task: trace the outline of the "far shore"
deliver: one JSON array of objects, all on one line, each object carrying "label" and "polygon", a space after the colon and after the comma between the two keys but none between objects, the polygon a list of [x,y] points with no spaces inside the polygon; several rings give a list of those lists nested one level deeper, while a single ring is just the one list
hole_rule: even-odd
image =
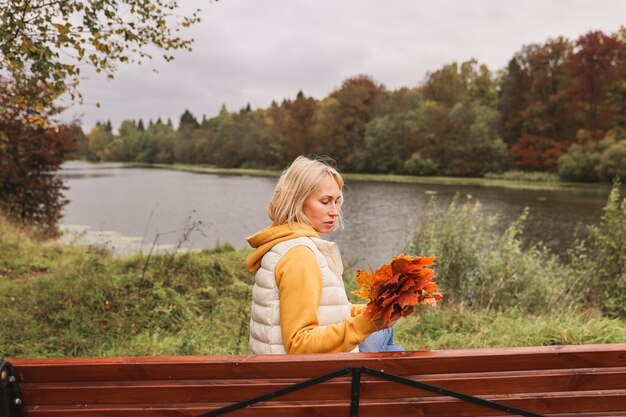
[{"label": "far shore", "polygon": [[[444,185],[463,185],[491,187],[498,187],[514,189],[547,190],[580,191],[608,194],[611,186],[607,183],[584,183],[557,181],[550,182],[546,181],[521,181],[475,177],[416,176],[405,175],[383,174],[342,173],[348,182],[355,181],[402,183]],[[261,169],[235,168],[225,168],[210,166],[183,164],[161,164],[131,163],[130,166],[152,168],[166,169],[197,173],[219,175],[233,175],[263,177],[278,177],[282,171]]]}]

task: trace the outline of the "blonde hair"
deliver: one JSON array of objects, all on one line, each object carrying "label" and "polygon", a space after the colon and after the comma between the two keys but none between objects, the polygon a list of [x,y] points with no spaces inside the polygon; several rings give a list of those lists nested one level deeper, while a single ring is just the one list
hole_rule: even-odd
[{"label": "blonde hair", "polygon": [[[298,156],[289,167],[282,172],[275,189],[267,210],[268,215],[275,225],[300,223],[310,225],[310,221],[303,212],[304,202],[317,188],[325,177],[330,176],[334,179],[341,190],[344,185],[344,180],[338,171],[329,164],[333,161],[329,158],[316,158],[312,159],[304,156]],[[341,205],[343,198],[338,201],[339,215],[332,230],[343,228]]]}]

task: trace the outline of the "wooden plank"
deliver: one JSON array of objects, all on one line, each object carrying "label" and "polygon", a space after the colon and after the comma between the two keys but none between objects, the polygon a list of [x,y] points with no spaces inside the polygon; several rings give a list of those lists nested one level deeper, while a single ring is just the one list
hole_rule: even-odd
[{"label": "wooden plank", "polygon": [[[489,396],[488,399],[542,414],[558,414],[568,413],[579,416],[588,413],[599,414],[605,412],[611,415],[626,414],[626,390],[616,390],[585,393],[568,393],[546,394],[537,398],[524,394],[493,396]],[[387,401],[362,401],[359,415],[363,417],[378,417],[401,416],[455,417],[500,416],[503,412],[447,398],[423,398]],[[225,404],[189,404],[185,405],[167,404],[146,404],[139,406],[85,406],[80,404],[73,407],[58,407],[44,406],[27,408],[28,417],[188,417],[194,417],[207,411],[216,409]],[[279,403],[273,402],[238,411],[227,415],[231,417],[253,416],[258,417],[273,417],[277,415],[284,417],[325,416],[337,416],[346,415],[349,408],[349,402],[287,402]]]},{"label": "wooden plank", "polygon": [[[21,384],[20,387],[25,403],[43,405],[106,402],[110,404],[192,402],[236,402],[284,388],[301,380],[283,378],[276,380],[243,380],[165,381],[63,383]],[[507,372],[410,376],[410,378],[452,390],[474,395],[515,393],[621,389],[626,389],[626,368],[593,368],[589,369]],[[398,398],[416,396],[437,396],[434,393],[364,375],[362,379],[361,395],[363,399],[382,398]],[[280,397],[285,400],[336,400],[350,398],[350,378],[340,378]]]},{"label": "wooden plank", "polygon": [[513,371],[544,369],[566,369],[598,367],[626,367],[626,344],[559,346],[538,347],[405,352],[377,354],[284,355],[279,357],[271,355],[189,357],[100,358],[78,358],[10,360],[13,365],[19,382],[55,382],[147,380],[217,379],[226,375],[234,379],[257,379],[281,377],[294,378],[308,378],[346,367],[369,367],[400,375],[430,374],[434,370],[438,373]]}]

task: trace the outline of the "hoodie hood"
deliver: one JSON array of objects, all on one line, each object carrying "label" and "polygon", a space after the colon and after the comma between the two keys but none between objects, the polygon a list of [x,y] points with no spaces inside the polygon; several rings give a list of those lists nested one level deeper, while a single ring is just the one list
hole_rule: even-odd
[{"label": "hoodie hood", "polygon": [[273,225],[247,238],[248,243],[255,250],[246,257],[246,265],[249,272],[256,272],[260,267],[262,257],[274,246],[279,243],[289,240],[301,237],[314,237],[319,238],[318,233],[310,226],[297,223],[293,225],[286,224],[280,225]]}]

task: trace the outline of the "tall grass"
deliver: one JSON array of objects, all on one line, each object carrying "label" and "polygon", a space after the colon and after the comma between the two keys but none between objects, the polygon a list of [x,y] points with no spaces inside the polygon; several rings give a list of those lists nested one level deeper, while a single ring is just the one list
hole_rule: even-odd
[{"label": "tall grass", "polygon": [[509,308],[513,307],[526,312],[543,311],[551,304],[560,286],[554,284],[561,281],[563,272],[557,258],[541,245],[534,245],[524,250],[521,238],[526,211],[502,233],[498,232],[498,217],[484,215],[479,202],[460,204],[457,195],[445,212],[439,212],[432,199],[423,220],[419,224],[407,251],[411,254],[437,256],[435,268],[440,286],[446,293],[449,304],[463,302],[471,306],[478,306],[490,309]]},{"label": "tall grass", "polygon": [[498,217],[484,215],[479,203],[460,204],[457,196],[445,211],[439,211],[432,200],[424,217],[418,226],[407,251],[416,255],[436,255],[438,259],[435,267],[440,285],[447,294],[450,303],[462,303],[491,310],[516,309],[525,313],[548,312],[576,309],[583,310],[593,308],[608,316],[626,318],[626,201],[620,201],[620,185],[617,181],[612,189],[599,225],[587,227],[568,253],[570,261],[562,262],[539,242],[524,249],[521,237],[527,210],[502,233],[497,232]]},{"label": "tall grass", "polygon": [[46,265],[35,276],[24,268],[12,266],[3,255],[4,271],[0,294],[0,356],[81,356],[239,353],[247,349],[247,331],[239,330],[247,327],[251,277],[242,267],[245,254],[227,246],[198,253],[154,255],[146,269],[147,256],[136,256],[122,260],[112,259],[104,252],[81,248],[71,248],[35,242],[27,239],[17,240],[2,234],[2,247],[13,247],[13,252],[21,255],[12,263],[19,265],[31,262],[35,265]]},{"label": "tall grass", "polygon": [[601,221],[599,225],[586,227],[586,236],[579,239],[568,252],[571,266],[571,273],[566,281],[566,288],[562,298],[574,304],[595,308],[610,316],[626,318],[626,199],[620,198],[620,181],[615,181],[607,202]]}]

